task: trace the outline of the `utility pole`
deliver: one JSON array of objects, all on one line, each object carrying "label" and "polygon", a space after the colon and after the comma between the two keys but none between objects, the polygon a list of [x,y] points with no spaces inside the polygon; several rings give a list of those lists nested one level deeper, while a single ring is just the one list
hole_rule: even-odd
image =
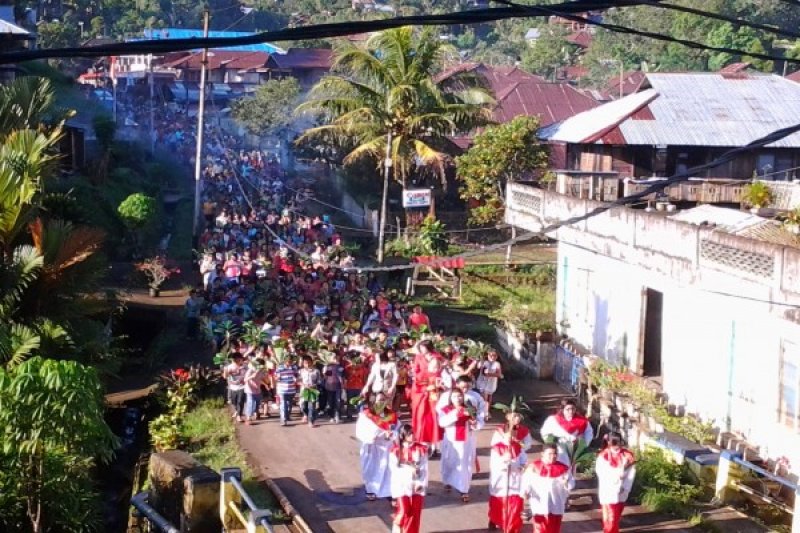
[{"label": "utility pole", "polygon": [[[199,237],[199,221],[200,217],[201,193],[202,154],[203,142],[206,77],[207,68],[208,48],[204,48],[202,53],[201,72],[199,92],[198,119],[197,124],[196,147],[195,176],[194,220],[193,221],[193,234],[195,238]],[[209,12],[207,4],[204,10],[204,23],[203,32],[204,38],[208,38],[209,28]]]},{"label": "utility pole", "polygon": [[154,99],[154,90],[153,67],[153,54],[149,54],[148,60],[149,64],[149,82],[150,104],[150,126],[151,148],[151,153],[155,154],[156,136],[156,132],[154,122],[154,108],[155,104]]},{"label": "utility pole", "polygon": [[384,165],[384,178],[380,220],[379,231],[379,239],[377,255],[377,260],[379,264],[383,264],[384,258],[385,230],[387,215],[387,202],[390,175],[393,162],[391,157],[392,149],[392,130],[390,126],[387,136],[387,144]]}]

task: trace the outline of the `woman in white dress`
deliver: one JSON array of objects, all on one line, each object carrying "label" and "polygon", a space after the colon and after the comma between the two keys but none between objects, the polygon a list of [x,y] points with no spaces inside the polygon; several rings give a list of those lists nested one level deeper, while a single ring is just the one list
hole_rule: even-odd
[{"label": "woman in white dress", "polygon": [[481,394],[488,405],[491,405],[492,397],[497,388],[499,380],[503,377],[502,371],[502,367],[498,359],[499,356],[496,350],[490,350],[487,355],[487,359],[481,363],[478,369],[479,373],[477,382],[477,386]]},{"label": "woman in white dress", "polygon": [[394,435],[393,430],[397,423],[397,416],[388,406],[387,400],[383,394],[377,394],[373,404],[360,412],[356,424],[356,438],[361,442],[360,455],[361,472],[368,500],[372,501],[378,498],[387,498],[391,496],[391,479],[389,463],[390,453]]},{"label": "woman in white dress", "polygon": [[442,409],[439,419],[439,424],[444,430],[444,438],[442,442],[441,463],[442,482],[447,490],[454,488],[460,493],[464,503],[469,502],[469,491],[475,459],[475,440],[472,435],[476,428],[478,412],[472,414],[465,404],[463,392],[458,389],[453,389],[449,394],[449,404]]},{"label": "woman in white dress", "polygon": [[392,447],[390,457],[392,497],[395,502],[395,512],[393,518],[392,533],[419,533],[421,528],[421,517],[428,480],[428,450],[426,445],[416,440],[410,424],[403,424],[398,431],[396,444]]},{"label": "woman in white dress", "polygon": [[635,457],[633,453],[622,446],[622,437],[617,433],[613,432],[606,435],[606,447],[599,453],[596,463],[596,473],[598,480],[598,498],[602,511],[603,533],[619,533],[620,519],[632,487],[635,476]]}]

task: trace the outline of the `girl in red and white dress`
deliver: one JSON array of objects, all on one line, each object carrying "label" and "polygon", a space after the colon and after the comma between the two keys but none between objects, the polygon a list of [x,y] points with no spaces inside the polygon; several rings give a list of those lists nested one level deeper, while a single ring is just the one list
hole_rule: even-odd
[{"label": "girl in red and white dress", "polygon": [[574,443],[580,438],[584,440],[588,446],[594,438],[594,432],[589,420],[577,412],[577,403],[572,399],[563,400],[560,410],[546,419],[541,429],[541,436],[544,441],[555,439],[558,445],[558,461],[571,467],[570,458],[566,446]]},{"label": "girl in red and white dress", "polygon": [[368,500],[372,501],[378,498],[387,498],[391,496],[390,450],[393,443],[393,430],[398,421],[396,413],[388,408],[388,399],[380,392],[371,406],[362,410],[359,415],[356,424],[356,438],[361,442],[360,459],[362,476]]},{"label": "girl in red and white dress", "polygon": [[562,520],[566,507],[569,494],[575,484],[570,466],[557,461],[558,450],[556,444],[544,444],[540,459],[528,464],[523,475],[521,492],[528,499],[533,517],[534,533],[560,533]]},{"label": "girl in red and white dress", "polygon": [[396,442],[391,450],[390,459],[392,497],[395,501],[395,510],[392,533],[420,533],[421,516],[428,479],[428,451],[425,445],[416,441],[411,426],[404,423],[399,429]]},{"label": "girl in red and white dress", "polygon": [[414,378],[412,387],[411,402],[412,417],[411,422],[416,440],[427,445],[433,454],[442,437],[442,431],[439,424],[435,407],[441,393],[444,389],[442,378],[442,360],[440,355],[433,350],[433,344],[429,341],[422,341],[418,347],[419,352],[415,358],[413,366]]},{"label": "girl in red and white dress", "polygon": [[522,425],[522,414],[512,411],[506,414],[506,423],[496,429],[492,436],[490,458],[489,510],[488,514],[490,531],[499,528],[505,533],[519,533],[522,529],[522,520],[523,500],[520,492],[522,471],[527,461],[526,451],[533,445],[533,440],[528,429]]},{"label": "girl in red and white dress", "polygon": [[620,519],[635,478],[635,458],[633,453],[622,446],[622,437],[617,433],[612,432],[606,436],[606,447],[599,453],[596,463],[596,474],[598,478],[598,498],[602,511],[603,533],[619,533],[619,527]]},{"label": "girl in red and white dress", "polygon": [[474,416],[466,409],[463,391],[454,388],[449,394],[449,404],[440,411],[439,423],[444,429],[444,439],[442,443],[441,468],[442,482],[447,490],[454,488],[461,493],[463,503],[469,502],[469,491],[475,459],[475,440],[473,436],[477,423],[477,412]]}]

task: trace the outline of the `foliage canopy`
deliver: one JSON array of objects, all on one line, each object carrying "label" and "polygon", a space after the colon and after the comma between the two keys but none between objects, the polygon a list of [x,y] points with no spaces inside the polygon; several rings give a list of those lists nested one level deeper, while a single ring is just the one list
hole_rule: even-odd
[{"label": "foliage canopy", "polygon": [[538,142],[537,133],[540,123],[536,117],[518,116],[508,123],[488,127],[474,138],[474,142],[467,152],[456,158],[457,177],[460,183],[460,195],[470,206],[469,223],[480,225],[502,221],[505,189],[505,183],[527,177],[532,177],[535,172],[546,168],[548,161],[548,150]]}]

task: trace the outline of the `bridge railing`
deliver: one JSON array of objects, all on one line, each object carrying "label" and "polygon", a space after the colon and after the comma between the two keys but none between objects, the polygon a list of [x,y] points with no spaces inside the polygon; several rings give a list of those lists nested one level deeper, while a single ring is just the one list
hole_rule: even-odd
[{"label": "bridge railing", "polygon": [[149,499],[150,495],[148,491],[144,491],[134,495],[131,499],[131,506],[135,508],[138,513],[145,519],[150,526],[150,531],[157,531],[165,533],[179,533],[179,529],[174,526],[164,517],[155,510],[149,503]]},{"label": "bridge railing", "polygon": [[[729,450],[722,450],[717,472],[716,487],[716,495],[718,500],[724,502],[729,499],[729,492],[732,490],[746,493],[763,503],[770,505],[792,515],[792,533],[800,533],[800,488],[797,484],[746,460],[739,457]],[[740,479],[742,471],[750,474],[761,482],[760,490],[744,483]],[[778,497],[782,489],[794,495],[792,506]],[[778,490],[773,490],[773,486]]]},{"label": "bridge railing", "polygon": [[[247,533],[274,533],[270,522],[272,515],[271,511],[259,508],[241,484],[242,477],[241,468],[223,468],[221,472],[220,515],[225,531],[245,529]],[[247,508],[247,514],[243,513],[242,501]]]},{"label": "bridge railing", "polygon": [[[268,509],[263,509],[258,506],[242,485],[242,473],[240,468],[223,468],[220,474],[221,478],[219,496],[219,515],[223,530],[250,533],[274,533],[271,522],[272,514]],[[131,505],[148,526],[148,531],[155,531],[163,533],[180,533],[180,528],[163,516],[149,503],[150,494],[147,490],[134,495],[131,499]]]}]

